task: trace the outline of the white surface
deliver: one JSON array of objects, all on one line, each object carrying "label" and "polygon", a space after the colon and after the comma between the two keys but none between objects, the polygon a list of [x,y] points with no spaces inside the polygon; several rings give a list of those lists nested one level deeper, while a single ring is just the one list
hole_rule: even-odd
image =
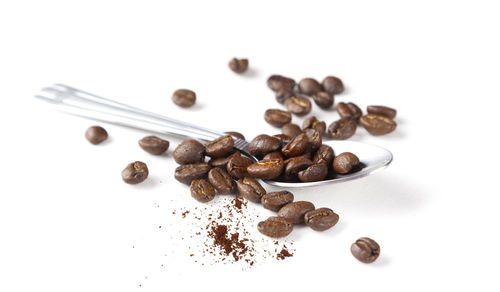
[{"label": "white surface", "polygon": [[[499,194],[497,172],[498,158],[497,125],[500,69],[499,12],[493,1],[420,1],[405,5],[402,1],[291,2],[237,3],[233,1],[217,4],[210,1],[176,4],[148,1],[134,3],[94,1],[7,1],[0,3],[0,103],[2,166],[0,170],[0,291],[174,291],[186,288],[253,291],[260,288],[286,290],[311,288],[340,291],[357,291],[370,287],[377,291],[411,291],[464,289],[478,291],[498,291]],[[311,200],[318,206],[329,206],[339,213],[342,221],[328,232],[318,233],[301,227],[292,234],[296,256],[281,262],[267,261],[243,272],[239,266],[198,266],[182,253],[166,261],[164,255],[189,242],[172,240],[168,230],[158,231],[158,225],[179,224],[180,218],[170,214],[171,207],[194,205],[186,187],[173,180],[174,161],[169,157],[151,157],[136,145],[146,133],[107,125],[111,141],[96,147],[86,142],[82,134],[93,122],[53,112],[31,97],[39,88],[59,81],[153,111],[220,130],[239,130],[250,138],[262,132],[277,133],[261,118],[265,109],[279,106],[264,81],[274,72],[295,78],[337,75],[343,79],[348,89],[336,101],[353,101],[364,107],[370,104],[385,104],[398,109],[396,133],[383,137],[372,137],[360,128],[353,140],[378,144],[393,151],[395,160],[387,170],[358,181],[311,190],[295,190],[296,199]],[[349,245],[360,236],[369,236],[379,241],[383,253],[375,264],[365,266],[351,256]],[[151,176],[145,184],[133,187],[122,183],[119,171],[132,160],[143,160],[150,166]],[[174,90],[185,87],[197,91],[198,104],[188,111],[174,106],[169,98]],[[226,67],[232,56],[249,57],[251,69],[248,75],[238,77]],[[313,113],[330,123],[338,116],[334,111],[322,111],[315,107]],[[180,140],[170,138],[172,150]]]}]

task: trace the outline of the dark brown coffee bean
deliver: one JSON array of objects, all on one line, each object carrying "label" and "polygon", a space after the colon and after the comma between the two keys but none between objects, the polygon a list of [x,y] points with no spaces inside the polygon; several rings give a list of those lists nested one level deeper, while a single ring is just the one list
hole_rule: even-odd
[{"label": "dark brown coffee bean", "polygon": [[193,91],[185,89],[180,89],[176,91],[175,91],[172,97],[173,102],[177,105],[185,108],[190,107],[194,105],[196,101],[196,95]]},{"label": "dark brown coffee bean", "polygon": [[275,127],[281,127],[286,124],[290,123],[292,118],[290,112],[285,111],[277,109],[267,109],[264,115],[265,120],[271,125]]},{"label": "dark brown coffee bean", "polygon": [[309,152],[307,152],[301,155],[295,157],[305,158],[308,159],[312,161],[312,154]]},{"label": "dark brown coffee bean", "polygon": [[359,159],[355,154],[348,152],[344,152],[335,157],[333,161],[333,167],[334,171],[341,174],[345,174],[357,169],[359,167],[360,163]]},{"label": "dark brown coffee bean", "polygon": [[298,176],[299,180],[303,182],[312,182],[324,180],[328,174],[328,166],[324,163],[320,163],[318,164],[313,164],[304,170],[300,171],[297,176]]},{"label": "dark brown coffee bean", "polygon": [[314,101],[319,107],[323,109],[327,109],[329,108],[333,105],[334,101],[334,97],[331,93],[324,91],[320,91],[313,94],[312,97]]},{"label": "dark brown coffee bean", "polygon": [[235,153],[231,153],[231,154],[224,157],[217,158],[213,158],[208,161],[208,164],[213,167],[220,167],[225,169],[229,160],[234,156],[241,156],[241,153],[238,151],[233,152]]},{"label": "dark brown coffee bean", "polygon": [[232,151],[233,151],[234,141],[231,135],[225,135],[209,142],[205,144],[205,154],[210,157],[215,158],[223,157],[224,156],[228,154]]},{"label": "dark brown coffee bean", "polygon": [[363,127],[372,135],[384,135],[392,132],[396,129],[397,125],[393,120],[387,117],[373,114],[369,114],[361,117],[360,122]]},{"label": "dark brown coffee bean", "polygon": [[325,91],[326,91],[334,95],[337,94],[341,93],[344,91],[344,87],[343,82],[339,78],[332,76],[328,76],[322,81],[322,85]]},{"label": "dark brown coffee bean", "polygon": [[245,72],[248,68],[248,59],[241,59],[233,58],[229,63],[229,68],[234,72],[240,74]]},{"label": "dark brown coffee bean", "polygon": [[219,168],[212,168],[208,173],[208,179],[212,186],[221,194],[230,194],[235,192],[236,186],[234,181],[230,175],[229,175],[225,169]]},{"label": "dark brown coffee bean", "polygon": [[276,92],[280,90],[286,90],[293,91],[293,90],[295,86],[295,82],[293,79],[289,78],[279,75],[273,75],[268,78],[267,83],[268,87],[272,90]]},{"label": "dark brown coffee bean", "polygon": [[347,139],[351,137],[355,134],[357,128],[357,124],[355,120],[351,118],[342,118],[336,121],[335,121],[328,127],[328,131],[332,139],[339,140],[343,140]]},{"label": "dark brown coffee bean", "polygon": [[238,190],[242,197],[246,198],[248,200],[256,203],[260,203],[262,198],[266,193],[265,189],[263,188],[259,182],[252,178],[248,178],[246,177],[244,178],[240,178],[237,182],[237,186]]},{"label": "dark brown coffee bean", "polygon": [[297,178],[297,174],[301,171],[307,168],[311,165],[313,164],[312,161],[304,157],[300,156],[296,157],[293,157],[286,160],[285,161],[285,169],[283,175],[286,181],[287,180],[293,180]]},{"label": "dark brown coffee bean", "polygon": [[318,208],[320,209],[313,210],[305,213],[304,218],[305,223],[314,230],[319,231],[324,231],[336,225],[339,220],[339,216],[330,209],[328,208]]},{"label": "dark brown coffee bean", "polygon": [[276,138],[281,142],[281,145],[285,145],[291,141],[294,138],[284,134],[276,134],[272,136]]},{"label": "dark brown coffee bean", "polygon": [[288,98],[292,97],[296,95],[294,91],[289,89],[282,89],[278,91],[277,91],[275,95],[276,101],[281,104],[283,104],[287,98]]},{"label": "dark brown coffee bean", "polygon": [[244,140],[245,140],[245,139],[244,135],[238,132],[233,131],[229,131],[224,133],[227,134],[239,139]]},{"label": "dark brown coffee bean", "polygon": [[355,258],[364,263],[371,263],[375,261],[379,257],[380,253],[380,248],[379,244],[372,239],[365,237],[361,237],[356,242],[351,245],[351,252]]},{"label": "dark brown coffee bean", "polygon": [[247,167],[253,163],[254,161],[251,159],[247,157],[239,155],[240,156],[234,156],[230,158],[228,162],[226,167],[228,172],[231,176],[232,177],[236,179],[242,178],[248,176],[247,169]]},{"label": "dark brown coffee bean", "polygon": [[205,179],[196,179],[191,182],[190,188],[191,196],[198,201],[203,203],[208,202],[214,199],[216,193],[214,187]]},{"label": "dark brown coffee bean", "polygon": [[309,143],[308,142],[307,151],[309,152],[313,152],[317,150],[322,144],[322,136],[317,130],[309,128],[310,129],[305,129],[304,132],[307,135]]},{"label": "dark brown coffee bean", "polygon": [[187,164],[179,166],[175,170],[175,179],[182,183],[186,184],[190,184],[192,180],[206,178],[208,173],[211,168],[209,164],[205,163],[197,163],[193,164]]},{"label": "dark brown coffee bean", "polygon": [[362,113],[361,109],[356,105],[355,104],[350,102],[346,104],[347,103],[339,102],[337,106],[337,111],[341,118],[350,118],[358,120],[361,117]]},{"label": "dark brown coffee bean", "polygon": [[169,141],[161,139],[161,138],[154,136],[148,136],[143,138],[138,142],[140,147],[147,152],[154,155],[160,155],[167,151],[167,150],[169,146]]},{"label": "dark brown coffee bean", "polygon": [[280,151],[274,151],[276,152],[272,152],[267,154],[263,157],[263,160],[269,159],[267,160],[274,159],[280,159],[284,160],[284,157]]},{"label": "dark brown coffee bean", "polygon": [[322,145],[316,152],[313,158],[312,162],[315,164],[321,163],[325,163],[327,166],[331,165],[335,155],[333,150],[330,146],[326,145]]},{"label": "dark brown coffee bean", "polygon": [[301,134],[295,137],[288,143],[284,146],[283,146],[282,150],[281,150],[284,155],[288,157],[292,157],[300,155],[305,151],[309,143],[309,141],[308,136],[304,133]]},{"label": "dark brown coffee bean", "polygon": [[99,126],[91,126],[86,130],[85,135],[86,139],[92,144],[96,145],[104,141],[108,138],[108,134],[105,129]]},{"label": "dark brown coffee bean", "polygon": [[304,78],[298,84],[300,92],[306,95],[311,95],[320,91],[324,91],[322,86],[319,82],[312,78]]},{"label": "dark brown coffee bean", "polygon": [[298,125],[291,123],[287,124],[285,124],[281,129],[283,134],[284,134],[293,138],[294,137],[302,133],[302,131]]},{"label": "dark brown coffee bean", "polygon": [[382,115],[391,119],[394,119],[397,113],[398,112],[394,109],[389,107],[384,106],[370,105],[372,106],[368,106],[367,109],[368,114]]},{"label": "dark brown coffee bean", "polygon": [[282,218],[273,216],[274,217],[270,217],[264,221],[259,222],[257,227],[260,232],[265,235],[273,238],[277,238],[284,237],[290,234],[293,230],[293,223],[289,222]]},{"label": "dark brown coffee bean", "polygon": [[297,202],[292,202],[285,205],[278,211],[278,217],[284,218],[286,220],[295,224],[299,224],[304,223],[304,216],[306,213],[315,209],[315,206],[311,202],[305,201],[295,201]]},{"label": "dark brown coffee bean", "polygon": [[121,174],[123,181],[128,184],[137,184],[143,182],[148,176],[149,172],[146,164],[142,162],[138,161],[128,164],[123,170]]},{"label": "dark brown coffee bean", "polygon": [[301,96],[294,96],[285,100],[284,104],[288,111],[299,116],[302,116],[308,114],[311,110],[312,106],[311,103],[307,97]]},{"label": "dark brown coffee bean", "polygon": [[269,135],[262,134],[257,136],[251,141],[251,142],[249,146],[249,151],[251,155],[258,156],[262,156],[268,153],[276,151],[281,148],[281,142],[278,138],[269,136]]},{"label": "dark brown coffee bean", "polygon": [[247,171],[250,177],[264,179],[264,180],[268,179],[272,179],[276,178],[280,176],[284,168],[284,161],[281,159],[274,159],[272,160],[262,160],[252,164],[247,167]]},{"label": "dark brown coffee bean", "polygon": [[293,194],[287,191],[279,191],[277,192],[271,192],[266,194],[262,196],[261,202],[264,208],[273,211],[277,212],[278,211],[285,205],[289,203],[293,202],[294,198]]},{"label": "dark brown coffee bean", "polygon": [[175,160],[178,164],[187,164],[203,162],[205,157],[204,154],[205,150],[205,146],[196,140],[190,139],[185,140],[176,147],[173,152],[173,156]]},{"label": "dark brown coffee bean", "polygon": [[317,130],[322,136],[325,134],[326,128],[326,123],[323,121],[319,121],[315,116],[311,116],[305,120],[304,121],[302,125],[302,130],[307,130],[305,129],[311,128]]}]

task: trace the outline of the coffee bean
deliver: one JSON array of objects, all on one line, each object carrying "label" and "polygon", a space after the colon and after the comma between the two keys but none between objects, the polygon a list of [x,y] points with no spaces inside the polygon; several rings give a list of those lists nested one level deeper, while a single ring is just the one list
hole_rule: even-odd
[{"label": "coffee bean", "polygon": [[285,145],[291,141],[294,138],[284,134],[276,134],[271,137],[273,137],[277,138],[281,143],[281,145]]},{"label": "coffee bean", "polygon": [[339,216],[330,209],[328,208],[318,208],[320,209],[313,210],[305,213],[304,218],[305,223],[314,230],[319,231],[324,231],[336,225],[339,220]]},{"label": "coffee bean", "polygon": [[257,227],[260,232],[265,235],[273,238],[277,238],[284,237],[290,234],[293,230],[293,223],[289,222],[284,219],[279,217],[274,216],[270,217],[264,221],[259,222]]},{"label": "coffee bean", "polygon": [[256,203],[260,203],[262,198],[266,193],[265,189],[261,186],[261,184],[254,179],[245,177],[246,178],[240,178],[237,182],[237,187],[239,192],[242,196],[243,197],[248,200]]},{"label": "coffee bean", "polygon": [[208,179],[211,185],[221,194],[230,194],[235,192],[236,186],[234,181],[230,175],[229,175],[225,169],[219,168],[212,168],[208,173]]},{"label": "coffee bean", "polygon": [[397,113],[398,112],[394,109],[389,107],[384,106],[370,105],[372,106],[368,106],[367,109],[368,114],[372,114],[381,115],[387,117],[391,119],[394,119]]},{"label": "coffee bean", "polygon": [[286,90],[293,91],[293,90],[295,86],[295,82],[293,79],[289,78],[279,75],[273,75],[268,78],[267,83],[268,87],[272,90],[276,92],[280,90]]},{"label": "coffee bean", "polygon": [[313,152],[317,150],[322,144],[322,136],[317,130],[309,128],[310,129],[305,129],[304,132],[307,135],[309,143],[308,142],[307,151],[309,152]]},{"label": "coffee bean", "polygon": [[284,134],[293,138],[294,137],[302,133],[302,131],[298,125],[291,123],[287,124],[285,124],[281,129],[283,134]]},{"label": "coffee bean", "polygon": [[319,107],[323,109],[327,109],[331,107],[333,105],[334,101],[334,96],[330,93],[326,91],[320,91],[313,94],[312,97],[314,101]]},{"label": "coffee bean", "polygon": [[301,96],[294,96],[285,100],[284,104],[288,111],[299,116],[302,116],[308,114],[311,110],[312,106],[311,103],[307,97]]},{"label": "coffee bean", "polygon": [[295,224],[299,224],[304,223],[304,216],[306,213],[315,209],[315,206],[311,202],[305,201],[295,201],[297,202],[292,202],[285,205],[278,211],[278,217],[284,218],[286,220]]},{"label": "coffee bean", "polygon": [[275,95],[276,101],[281,104],[283,104],[287,98],[288,98],[292,97],[296,95],[294,91],[289,89],[282,89],[278,91],[277,91]]},{"label": "coffee bean", "polygon": [[301,155],[295,157],[305,158],[308,159],[312,161],[312,154],[309,152],[307,152]]},{"label": "coffee bean", "polygon": [[143,138],[138,142],[140,147],[147,152],[154,155],[160,155],[167,151],[167,150],[169,146],[169,141],[161,139],[161,138],[154,136],[148,136]]},{"label": "coffee bean", "polygon": [[173,152],[173,156],[175,160],[178,164],[187,164],[203,162],[205,157],[204,158],[205,146],[198,141],[191,139],[185,140],[176,147]]},{"label": "coffee bean", "polygon": [[191,184],[192,180],[206,178],[208,173],[212,167],[206,163],[196,163],[194,164],[187,164],[179,166],[175,170],[175,179],[182,183],[187,184]]},{"label": "coffee bean", "polygon": [[339,102],[337,106],[337,111],[341,118],[350,118],[358,120],[361,117],[362,113],[361,109],[355,104],[350,102],[349,103]]},{"label": "coffee bean", "polygon": [[233,151],[234,141],[231,135],[225,135],[209,142],[205,144],[205,154],[210,157],[215,158],[223,157],[232,151]]},{"label": "coffee bean", "polygon": [[247,157],[239,155],[240,156],[234,156],[230,158],[228,162],[226,167],[228,172],[231,176],[232,177],[236,179],[242,178],[248,176],[247,169],[247,167],[253,163],[254,161],[251,159]]},{"label": "coffee bean", "polygon": [[348,152],[344,152],[335,157],[333,161],[333,167],[334,171],[338,173],[343,174],[349,173],[349,172],[358,170],[360,163],[359,159],[355,154]]},{"label": "coffee bean", "polygon": [[273,211],[278,211],[285,205],[293,201],[295,199],[294,198],[293,194],[287,191],[280,191],[276,192],[271,192],[266,194],[262,196],[261,202],[264,208]]},{"label": "coffee bean", "polygon": [[281,159],[274,159],[272,160],[262,160],[252,164],[247,167],[247,171],[250,177],[264,179],[264,180],[268,179],[272,179],[276,178],[280,176],[284,168],[284,161]]},{"label": "coffee bean", "polygon": [[214,187],[205,179],[196,179],[191,182],[190,188],[191,196],[198,201],[203,203],[208,202],[214,199],[216,193]]},{"label": "coffee bean", "polygon": [[341,93],[344,91],[344,87],[343,82],[339,78],[332,76],[328,76],[322,81],[322,85],[325,91],[326,91],[334,95],[337,94]]},{"label": "coffee bean", "polygon": [[300,92],[306,95],[311,95],[320,91],[324,91],[322,86],[319,82],[312,78],[303,78],[299,83],[299,88]]},{"label": "coffee bean", "polygon": [[326,123],[323,121],[319,121],[315,116],[311,116],[305,120],[304,121],[302,125],[302,130],[305,130],[311,128],[316,130],[322,135],[324,135],[326,130]]},{"label": "coffee bean", "polygon": [[248,68],[248,59],[241,59],[233,58],[229,63],[229,68],[236,73],[240,74],[245,72]]},{"label": "coffee bean", "polygon": [[296,157],[293,157],[286,160],[285,161],[285,169],[283,175],[285,179],[286,180],[290,181],[296,179],[298,173],[313,164],[312,161],[304,157],[300,156]]},{"label": "coffee bean", "polygon": [[305,133],[303,133],[295,137],[288,143],[284,146],[283,146],[282,150],[281,150],[284,155],[288,157],[292,157],[300,155],[305,151],[309,143],[309,139]]},{"label": "coffee bean", "polygon": [[298,176],[299,180],[303,182],[312,182],[324,180],[328,174],[328,166],[324,163],[321,163],[317,164],[313,164],[308,167],[304,170],[300,171],[297,176]]},{"label": "coffee bean", "polygon": [[220,167],[225,169],[229,160],[234,156],[241,156],[241,154],[239,151],[235,151],[235,152],[231,154],[224,157],[217,158],[213,158],[209,160],[208,164],[213,167]]},{"label": "coffee bean", "polygon": [[312,162],[315,164],[321,163],[325,163],[327,166],[331,165],[335,155],[333,150],[330,146],[326,145],[322,145],[316,152],[314,155]]},{"label": "coffee bean", "polygon": [[357,128],[357,124],[355,120],[351,118],[342,118],[338,120],[329,125],[328,130],[329,133],[332,139],[339,140],[343,140],[347,139],[351,137],[355,134]]},{"label": "coffee bean", "polygon": [[104,141],[108,138],[108,134],[105,129],[99,126],[91,126],[86,130],[85,135],[86,139],[92,144],[96,145]]},{"label": "coffee bean", "polygon": [[149,172],[146,164],[142,162],[138,161],[135,161],[135,162],[128,164],[123,170],[121,174],[123,181],[128,184],[137,184],[143,182],[148,176]]},{"label": "coffee bean", "polygon": [[290,112],[285,111],[277,109],[267,109],[264,115],[265,120],[271,125],[275,127],[281,127],[286,124],[291,122],[292,117]]},{"label": "coffee bean", "polygon": [[180,89],[176,91],[175,91],[172,97],[173,102],[177,105],[185,108],[190,107],[194,105],[196,101],[196,95],[193,91],[185,89]]},{"label": "coffee bean", "polygon": [[229,131],[224,133],[227,134],[239,139],[244,140],[245,140],[245,139],[244,135],[238,132],[233,131]]},{"label": "coffee bean", "polygon": [[380,248],[379,244],[372,239],[365,237],[361,237],[356,242],[351,245],[351,252],[355,258],[364,263],[372,263],[377,259],[380,254]]},{"label": "coffee bean", "polygon": [[267,154],[263,157],[263,160],[269,159],[267,160],[274,159],[282,159],[283,161],[284,157],[280,151],[274,151],[276,152],[272,152]]},{"label": "coffee bean", "polygon": [[360,122],[363,127],[372,135],[384,135],[390,133],[396,129],[397,125],[393,120],[387,117],[373,114],[369,114],[361,117]]},{"label": "coffee bean", "polygon": [[262,156],[268,153],[276,151],[281,148],[281,142],[278,138],[269,136],[270,135],[263,134],[256,136],[251,142],[249,146],[249,153],[254,156]]}]

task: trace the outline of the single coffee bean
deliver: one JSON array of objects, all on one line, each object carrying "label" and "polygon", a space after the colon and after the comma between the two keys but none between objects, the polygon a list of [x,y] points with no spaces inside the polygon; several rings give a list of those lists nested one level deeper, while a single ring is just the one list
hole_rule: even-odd
[{"label": "single coffee bean", "polygon": [[196,101],[196,95],[193,91],[185,89],[180,89],[175,91],[172,97],[173,102],[177,105],[185,108],[190,107],[194,105]]},{"label": "single coffee bean", "polygon": [[106,130],[103,128],[99,126],[91,126],[86,130],[85,135],[86,139],[92,144],[96,145],[104,141],[108,138],[108,134]]},{"label": "single coffee bean", "polygon": [[190,188],[191,196],[198,201],[203,203],[208,202],[214,199],[216,193],[214,187],[205,179],[196,179],[191,182]]},{"label": "single coffee bean", "polygon": [[323,121],[319,121],[315,116],[311,116],[305,120],[304,121],[302,125],[302,130],[305,130],[311,128],[316,130],[322,135],[324,135],[326,130],[326,123]]},{"label": "single coffee bean", "polygon": [[288,157],[292,157],[300,155],[305,151],[309,143],[309,141],[308,136],[304,133],[301,134],[295,137],[288,143],[284,146],[283,147],[281,151],[284,155]]},{"label": "single coffee bean", "polygon": [[196,163],[194,164],[187,164],[179,166],[175,170],[175,179],[182,183],[186,184],[190,184],[193,180],[198,179],[206,178],[208,173],[211,168],[209,164],[205,163]]},{"label": "single coffee bean", "polygon": [[307,168],[313,164],[314,163],[310,160],[304,157],[300,156],[296,157],[293,157],[286,160],[285,161],[285,169],[283,175],[286,181],[287,180],[293,180],[297,178],[297,174],[301,171]]},{"label": "single coffee bean", "polygon": [[229,160],[234,156],[241,156],[241,153],[238,151],[236,151],[224,157],[217,158],[213,158],[208,161],[208,164],[213,167],[220,167],[225,169]]},{"label": "single coffee bean", "polygon": [[339,78],[332,76],[328,76],[322,81],[322,85],[325,91],[326,91],[334,95],[337,94],[341,93],[344,91],[344,87],[343,82]]},{"label": "single coffee bean", "polygon": [[280,90],[286,90],[293,91],[294,88],[296,83],[293,79],[289,78],[279,75],[273,75],[268,78],[267,83],[268,87],[272,90],[276,92]]},{"label": "single coffee bean", "polygon": [[247,171],[250,177],[264,179],[264,180],[268,179],[272,179],[276,178],[280,176],[284,168],[284,161],[281,159],[274,159],[272,160],[262,160],[252,164],[247,167]]},{"label": "single coffee bean", "polygon": [[381,115],[387,117],[391,119],[394,119],[397,113],[398,112],[394,109],[389,107],[384,106],[370,105],[372,106],[368,106],[367,109],[368,114],[372,114]]},{"label": "single coffee bean", "polygon": [[239,155],[240,156],[234,156],[230,158],[228,162],[226,167],[228,172],[231,176],[232,177],[236,179],[242,178],[248,176],[247,169],[247,167],[253,163],[254,161],[251,159],[247,157]]},{"label": "single coffee bean", "polygon": [[270,135],[262,134],[257,136],[251,141],[251,142],[249,146],[249,151],[251,155],[256,156],[262,156],[268,153],[276,151],[281,148],[281,142],[278,138],[269,136]]},{"label": "single coffee bean", "polygon": [[248,59],[241,59],[233,58],[229,63],[229,68],[234,72],[240,74],[245,72],[248,68]]},{"label": "single coffee bean", "polygon": [[298,176],[299,180],[303,182],[312,182],[324,180],[328,174],[328,166],[324,163],[321,163],[317,164],[313,164],[308,167],[304,170],[300,171],[297,176]]},{"label": "single coffee bean", "polygon": [[256,203],[260,203],[262,198],[266,193],[265,189],[263,188],[259,182],[252,178],[248,178],[246,177],[244,178],[240,178],[237,182],[237,186],[238,190],[242,197],[243,197],[248,200]]},{"label": "single coffee bean", "polygon": [[257,227],[260,232],[265,235],[273,238],[277,238],[284,237],[290,234],[293,230],[293,223],[289,222],[284,219],[279,217],[274,216],[270,217],[264,221],[259,222]]},{"label": "single coffee bean", "polygon": [[148,176],[149,172],[146,164],[142,162],[138,161],[135,161],[135,162],[128,164],[123,170],[121,174],[123,181],[128,184],[137,184],[143,182]]},{"label": "single coffee bean", "polygon": [[329,133],[332,139],[339,140],[343,140],[347,139],[351,137],[355,134],[357,128],[357,124],[355,120],[351,118],[342,118],[338,120],[329,125],[328,130]]},{"label": "single coffee bean", "polygon": [[337,106],[337,111],[341,118],[350,118],[358,120],[361,117],[362,113],[361,109],[355,104],[350,102],[346,104],[347,103],[340,102]]},{"label": "single coffee bean", "polygon": [[288,111],[299,116],[302,116],[308,114],[311,110],[312,106],[311,103],[307,97],[301,96],[294,96],[285,100],[284,104]]},{"label": "single coffee bean", "polygon": [[393,120],[387,117],[373,114],[369,114],[361,117],[360,122],[363,127],[372,135],[384,135],[392,132],[396,129],[397,125]]},{"label": "single coffee bean", "polygon": [[323,109],[327,109],[331,107],[332,106],[334,102],[334,95],[326,91],[320,91],[313,94],[312,97],[314,101],[319,107]]},{"label": "single coffee bean", "polygon": [[235,192],[236,186],[234,181],[230,175],[229,175],[225,169],[219,168],[212,168],[208,173],[208,179],[211,185],[221,194],[230,194]]},{"label": "single coffee bean", "polygon": [[275,95],[276,101],[281,104],[283,104],[287,98],[288,98],[292,97],[296,95],[294,91],[289,89],[282,89],[278,91],[277,91]]},{"label": "single coffee bean", "polygon": [[195,140],[191,139],[187,139],[182,142],[175,148],[173,152],[173,156],[175,160],[178,164],[189,164],[203,162],[205,158],[204,154],[205,150],[205,146],[199,142]]},{"label": "single coffee bean", "polygon": [[304,78],[298,84],[300,92],[306,95],[311,95],[320,91],[324,91],[322,86],[319,82],[312,78]]},{"label": "single coffee bean", "polygon": [[379,257],[380,253],[380,248],[379,244],[372,239],[365,237],[361,237],[356,242],[351,245],[351,252],[355,258],[364,263],[371,263],[375,261]]},{"label": "single coffee bean", "polygon": [[231,135],[226,135],[220,137],[205,144],[205,154],[210,157],[215,158],[223,157],[232,151],[233,151],[234,141]]},{"label": "single coffee bean", "polygon": [[229,131],[224,133],[227,134],[239,139],[244,140],[245,140],[245,139],[244,135],[238,132],[233,131]]},{"label": "single coffee bean", "polygon": [[293,138],[294,137],[302,133],[302,131],[298,125],[291,123],[287,124],[285,124],[281,129],[283,134],[284,134]]},{"label": "single coffee bean", "polygon": [[333,167],[334,171],[341,174],[345,174],[351,172],[351,171],[355,171],[359,168],[360,164],[359,158],[354,154],[349,152],[344,152],[335,157],[333,161]]},{"label": "single coffee bean", "polygon": [[278,217],[284,218],[286,220],[295,224],[299,224],[304,223],[304,216],[306,213],[315,209],[315,206],[311,202],[305,201],[295,201],[297,202],[292,202],[285,205],[278,211]]},{"label": "single coffee bean", "polygon": [[291,141],[294,138],[284,134],[276,134],[271,137],[273,137],[278,138],[281,143],[281,145],[285,145]]},{"label": "single coffee bean", "polygon": [[169,146],[169,141],[161,139],[161,138],[154,136],[148,136],[143,138],[138,142],[140,147],[147,152],[154,155],[160,155],[167,151],[167,150]]},{"label": "single coffee bean", "polygon": [[267,109],[264,115],[265,120],[271,125],[275,127],[281,127],[286,124],[291,122],[292,117],[290,112],[285,111],[277,109]]},{"label": "single coffee bean", "polygon": [[263,157],[263,160],[280,159],[284,160],[284,157],[280,151],[274,151],[276,152],[272,152],[267,154]]},{"label": "single coffee bean", "polygon": [[312,162],[315,164],[321,163],[325,163],[327,166],[331,165],[335,155],[333,150],[330,146],[326,145],[322,145],[316,152],[314,155]]},{"label": "single coffee bean", "polygon": [[273,211],[277,212],[278,211],[285,205],[291,202],[293,202],[294,198],[293,194],[287,191],[279,191],[277,192],[271,192],[266,194],[262,196],[261,202],[264,208]]},{"label": "single coffee bean", "polygon": [[304,132],[307,135],[308,139],[309,142],[307,146],[308,152],[313,152],[317,150],[322,144],[322,136],[317,130],[310,128],[309,129],[305,129]]},{"label": "single coffee bean", "polygon": [[336,225],[339,220],[339,216],[330,209],[328,208],[319,208],[305,213],[304,218],[305,223],[314,230],[319,231],[324,231]]}]

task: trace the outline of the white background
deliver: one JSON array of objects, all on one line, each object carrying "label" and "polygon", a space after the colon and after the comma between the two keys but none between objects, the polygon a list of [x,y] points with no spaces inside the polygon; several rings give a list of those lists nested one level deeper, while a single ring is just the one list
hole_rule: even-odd
[{"label": "white background", "polygon": [[[500,71],[499,10],[493,1],[281,1],[249,2],[185,1],[175,4],[164,1],[1,1],[0,6],[0,117],[1,121],[0,214],[0,291],[172,291],[191,288],[223,291],[267,289],[291,290],[308,289],[355,291],[372,287],[376,291],[425,291],[461,289],[480,291],[498,291],[499,233],[498,148],[498,108]],[[344,79],[347,89],[336,101],[351,101],[360,105],[383,104],[398,108],[398,130],[384,137],[373,137],[360,128],[352,140],[378,144],[393,151],[394,163],[385,171],[357,181],[314,189],[294,190],[296,198],[334,209],[342,218],[337,226],[322,234],[300,227],[288,238],[295,241],[295,256],[284,261],[267,260],[244,272],[239,265],[199,266],[183,253],[165,261],[164,254],[177,249],[164,247],[171,244],[169,230],[158,231],[158,225],[177,225],[181,219],[170,214],[172,208],[195,205],[186,187],[173,180],[174,163],[171,152],[180,140],[172,136],[170,153],[159,158],[148,155],[137,146],[137,140],[148,133],[107,125],[111,140],[99,146],[91,146],[82,135],[93,122],[53,111],[32,97],[42,87],[61,82],[166,115],[223,131],[236,130],[251,138],[260,133],[278,133],[261,118],[266,108],[279,107],[264,80],[276,73],[296,78],[336,75]],[[350,243],[364,235],[378,240],[383,251],[377,262],[367,266],[356,261],[349,252]],[[131,186],[122,183],[119,172],[129,161],[142,160],[148,163],[152,175],[143,185]],[[169,97],[178,88],[191,88],[198,94],[198,105],[188,110],[175,107]],[[227,62],[234,56],[250,58],[251,73],[239,77],[227,68]],[[330,123],[338,117],[334,111],[322,111],[314,106],[313,113]],[[191,245],[188,239],[175,244]],[[301,125],[302,119],[294,117],[293,121]]]}]

